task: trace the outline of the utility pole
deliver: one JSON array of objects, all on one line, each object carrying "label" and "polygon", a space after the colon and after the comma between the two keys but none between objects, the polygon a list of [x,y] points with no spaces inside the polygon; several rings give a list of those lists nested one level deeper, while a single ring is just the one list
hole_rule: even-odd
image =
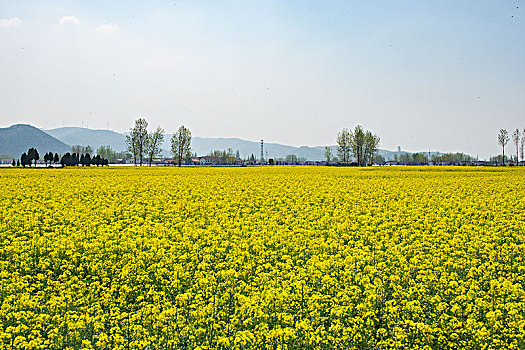
[{"label": "utility pole", "polygon": [[261,164],[265,163],[264,162],[264,150],[263,139],[261,139],[261,156],[260,154],[261,160]]}]

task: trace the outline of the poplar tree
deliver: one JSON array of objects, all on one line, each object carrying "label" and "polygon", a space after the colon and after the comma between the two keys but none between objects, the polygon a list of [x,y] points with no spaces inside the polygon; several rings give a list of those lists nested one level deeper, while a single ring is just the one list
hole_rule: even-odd
[{"label": "poplar tree", "polygon": [[147,132],[148,122],[144,118],[140,118],[135,121],[135,126],[130,130],[130,134],[126,136],[126,142],[128,146],[128,151],[133,154],[135,164],[139,163],[142,167],[143,160],[146,153],[146,148],[148,140],[148,130]]},{"label": "poplar tree", "polygon": [[162,151],[162,145],[164,141],[164,135],[165,131],[159,125],[156,130],[148,134],[146,149],[148,157],[149,162],[149,166],[151,166],[153,158],[160,155]]},{"label": "poplar tree", "polygon": [[512,137],[514,144],[515,142],[516,150],[516,162],[518,166],[519,164],[519,146],[520,140],[522,136],[520,131],[517,127],[513,132]]},{"label": "poplar tree", "polygon": [[367,164],[372,164],[374,156],[377,152],[380,139],[376,134],[372,134],[370,131],[366,131],[364,142],[364,163]]},{"label": "poplar tree", "polygon": [[350,136],[350,144],[353,155],[357,161],[358,165],[363,165],[365,156],[365,139],[366,135],[361,125],[357,125],[353,131]]},{"label": "poplar tree", "polygon": [[326,159],[326,162],[330,162],[332,159],[332,149],[328,146],[326,146],[324,150],[324,155]]},{"label": "poplar tree", "polygon": [[505,129],[500,129],[498,136],[498,144],[502,146],[503,157],[502,160],[504,166],[505,164],[505,152],[504,154],[505,147],[509,140],[508,131]]},{"label": "poplar tree", "polygon": [[338,150],[337,148],[338,157],[344,165],[350,161],[351,143],[351,135],[350,131],[346,128],[344,128],[337,134],[337,138]]},{"label": "poplar tree", "polygon": [[183,124],[173,135],[171,139],[171,151],[174,156],[178,162],[178,166],[180,167],[183,159],[190,155],[191,155],[191,133],[189,129],[188,130]]}]

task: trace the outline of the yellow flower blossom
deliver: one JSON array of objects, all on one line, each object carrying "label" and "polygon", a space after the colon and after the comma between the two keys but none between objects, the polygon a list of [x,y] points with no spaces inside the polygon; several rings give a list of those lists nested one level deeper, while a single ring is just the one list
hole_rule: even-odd
[{"label": "yellow flower blossom", "polygon": [[520,168],[397,167],[387,168],[287,167],[271,166],[234,168],[192,167],[43,169],[0,169],[0,349],[330,349],[455,348],[460,349],[525,348],[525,170]]}]

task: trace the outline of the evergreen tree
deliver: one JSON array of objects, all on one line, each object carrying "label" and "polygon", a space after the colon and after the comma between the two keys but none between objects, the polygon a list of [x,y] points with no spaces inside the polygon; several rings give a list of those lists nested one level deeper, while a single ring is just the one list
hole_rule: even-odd
[{"label": "evergreen tree", "polygon": [[47,168],[47,163],[49,160],[50,166],[53,159],[53,155],[52,152],[49,152],[45,154],[43,158],[44,161]]},{"label": "evergreen tree", "polygon": [[33,160],[36,168],[36,163],[40,158],[37,149],[32,147],[32,148],[29,149],[27,155],[28,165],[31,166],[31,163]]}]

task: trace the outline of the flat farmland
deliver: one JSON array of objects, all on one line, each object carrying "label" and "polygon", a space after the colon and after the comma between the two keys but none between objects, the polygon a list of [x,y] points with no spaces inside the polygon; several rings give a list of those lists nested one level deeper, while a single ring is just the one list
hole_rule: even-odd
[{"label": "flat farmland", "polygon": [[267,167],[139,167],[39,169],[0,169],[0,348],[51,349],[251,349],[367,349],[371,348],[460,349],[525,348],[525,168],[413,167]]}]

